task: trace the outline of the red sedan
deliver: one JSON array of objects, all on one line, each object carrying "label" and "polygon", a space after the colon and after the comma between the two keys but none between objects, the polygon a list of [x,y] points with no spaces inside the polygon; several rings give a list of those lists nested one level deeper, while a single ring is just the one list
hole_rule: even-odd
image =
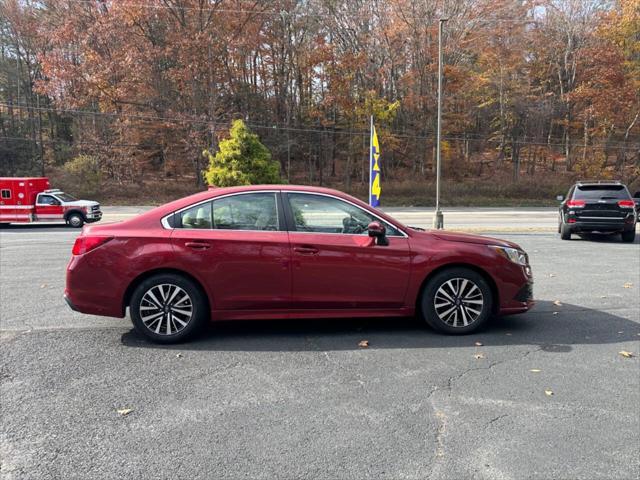
[{"label": "red sedan", "polygon": [[437,231],[423,231],[402,225],[391,217],[342,192],[316,187],[267,185],[212,189],[161,206],[130,220],[118,223],[86,226],[73,247],[73,254],[68,266],[65,298],[72,309],[89,314],[124,317],[128,306],[135,329],[153,341],[164,343],[180,341],[192,335],[209,320],[405,316],[418,315],[437,331],[453,334],[474,332],[493,315],[521,313],[532,307],[532,277],[527,255],[517,244],[487,237]]}]

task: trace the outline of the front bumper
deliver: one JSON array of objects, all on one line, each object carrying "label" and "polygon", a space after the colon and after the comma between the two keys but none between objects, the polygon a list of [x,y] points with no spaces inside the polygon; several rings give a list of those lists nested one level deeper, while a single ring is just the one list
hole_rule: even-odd
[{"label": "front bumper", "polygon": [[533,296],[533,280],[529,279],[517,292],[513,299],[500,308],[499,315],[506,315],[524,313],[531,309],[535,304]]},{"label": "front bumper", "polygon": [[86,221],[90,223],[96,222],[102,219],[102,212],[100,211],[93,211],[85,214]]}]

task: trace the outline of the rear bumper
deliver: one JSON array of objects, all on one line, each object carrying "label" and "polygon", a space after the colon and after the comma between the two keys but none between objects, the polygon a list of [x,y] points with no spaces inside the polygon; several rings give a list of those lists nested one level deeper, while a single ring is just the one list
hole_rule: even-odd
[{"label": "rear bumper", "polygon": [[636,222],[635,213],[630,213],[623,217],[592,217],[586,218],[575,215],[567,215],[566,224],[572,232],[591,231],[616,232],[634,230]]},{"label": "rear bumper", "polygon": [[63,296],[64,299],[68,306],[74,311],[80,311],[75,306],[71,300],[68,294],[65,292]]},{"label": "rear bumper", "polygon": [[123,318],[124,312],[122,303],[123,293],[122,281],[114,275],[104,270],[90,258],[83,258],[73,255],[67,267],[66,278],[66,287],[64,293],[64,299],[71,309],[78,312],[89,314]]},{"label": "rear bumper", "polygon": [[631,230],[635,229],[635,222],[617,221],[596,222],[590,221],[577,221],[574,223],[569,223],[567,224],[572,232],[590,231],[617,232]]}]

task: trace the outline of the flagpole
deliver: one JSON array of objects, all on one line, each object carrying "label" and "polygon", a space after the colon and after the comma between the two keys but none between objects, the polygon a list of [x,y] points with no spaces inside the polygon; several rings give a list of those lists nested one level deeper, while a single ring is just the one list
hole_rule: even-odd
[{"label": "flagpole", "polygon": [[369,192],[368,197],[369,201],[369,205],[373,205],[372,199],[372,195],[373,161],[373,115],[371,115],[370,120],[370,137],[369,160],[369,167],[368,172],[369,178]]}]

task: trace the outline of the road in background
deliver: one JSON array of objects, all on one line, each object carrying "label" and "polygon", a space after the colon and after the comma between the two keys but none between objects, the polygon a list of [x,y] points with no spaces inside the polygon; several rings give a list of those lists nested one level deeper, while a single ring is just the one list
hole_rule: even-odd
[{"label": "road in background", "polygon": [[[640,244],[621,244],[619,237],[597,236],[565,242],[550,232],[500,235],[521,244],[530,254],[535,280],[536,308],[528,314],[495,320],[479,334],[459,337],[437,335],[412,319],[238,322],[214,325],[193,343],[159,347],[134,334],[129,320],[89,316],[70,311],[62,299],[65,268],[77,229],[25,226],[0,230],[0,395],[1,401],[0,476],[5,479],[84,478],[511,478],[638,478],[640,434],[640,298]],[[370,349],[358,349],[359,340],[369,340]],[[634,358],[622,358],[620,351],[634,352]],[[119,414],[117,409],[132,409],[127,416]]]},{"label": "road in background", "polygon": [[[460,207],[444,209],[445,228],[463,231],[489,231],[493,232],[504,231],[533,231],[556,232],[558,224],[558,208],[472,208]],[[407,225],[431,229],[434,212],[433,208],[415,207],[390,207],[381,209]],[[103,216],[103,222],[127,220],[154,207],[147,206],[102,206]]]}]

